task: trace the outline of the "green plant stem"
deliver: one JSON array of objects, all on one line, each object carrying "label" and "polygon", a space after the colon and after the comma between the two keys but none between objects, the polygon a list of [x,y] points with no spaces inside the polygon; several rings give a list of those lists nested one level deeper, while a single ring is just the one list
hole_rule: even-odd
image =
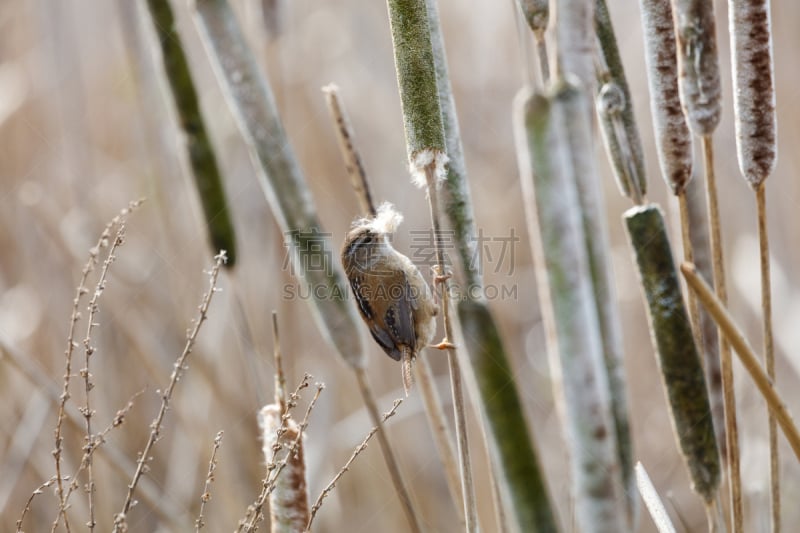
[{"label": "green plant stem", "polygon": [[[294,271],[313,296],[311,300],[313,313],[321,332],[351,368],[365,367],[365,353],[354,308],[346,299],[347,290],[341,268],[335,261],[329,238],[323,229],[305,179],[295,157],[282,125],[268,80],[249,49],[230,5],[226,0],[196,0],[197,23],[201,38],[226,100],[249,150],[260,183],[292,256]],[[319,265],[314,268],[306,268],[310,265]]]},{"label": "green plant stem", "polygon": [[609,114],[599,113],[607,154],[611,163],[617,185],[623,195],[633,198],[636,203],[643,203],[635,198],[647,196],[647,182],[642,145],[633,109],[633,101],[627,81],[613,26],[605,0],[596,0],[594,16],[594,25],[599,45],[597,52],[600,56],[603,68],[598,69],[597,75],[600,89],[606,84],[612,83],[622,94],[621,106],[618,112]]},{"label": "green plant stem", "polygon": [[626,531],[627,524],[607,372],[603,356],[603,339],[601,334],[579,197],[576,173],[585,165],[574,160],[570,138],[590,116],[583,88],[560,81],[549,98],[524,92],[518,95],[515,110],[515,130],[527,219],[535,261],[544,267],[537,269],[537,281],[552,371],[558,386],[566,443],[569,448],[577,528],[582,531]]},{"label": "green plant stem", "polygon": [[[444,129],[446,148],[450,160],[440,199],[442,210],[453,233],[466,289],[457,301],[456,308],[469,364],[463,366],[474,403],[480,407],[480,420],[492,459],[493,477],[500,491],[510,495],[512,515],[521,531],[550,532],[557,530],[556,521],[535,447],[523,410],[513,371],[494,318],[484,297],[484,285],[481,268],[481,250],[476,247],[477,233],[454,98],[448,73],[446,53],[436,2],[431,0],[427,5],[438,93]],[[497,522],[505,523],[501,499],[497,498]]]},{"label": "green plant stem", "polygon": [[164,68],[178,116],[180,126],[186,137],[186,149],[200,200],[214,253],[224,250],[228,258],[227,268],[233,267],[237,258],[235,233],[230,210],[223,185],[222,178],[202,114],[196,89],[190,71],[170,2],[166,0],[148,0],[147,4],[160,46]]}]

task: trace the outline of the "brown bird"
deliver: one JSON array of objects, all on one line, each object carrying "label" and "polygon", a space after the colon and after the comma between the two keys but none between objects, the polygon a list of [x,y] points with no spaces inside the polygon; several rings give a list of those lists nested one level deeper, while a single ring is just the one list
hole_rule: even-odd
[{"label": "brown bird", "polygon": [[412,383],[411,366],[418,352],[430,343],[436,331],[435,317],[438,309],[428,285],[419,270],[410,259],[393,248],[389,239],[403,219],[390,203],[384,203],[378,209],[375,217],[356,220],[346,238],[342,250],[342,262],[361,315],[375,340],[391,358],[403,363],[403,384],[407,396]]}]

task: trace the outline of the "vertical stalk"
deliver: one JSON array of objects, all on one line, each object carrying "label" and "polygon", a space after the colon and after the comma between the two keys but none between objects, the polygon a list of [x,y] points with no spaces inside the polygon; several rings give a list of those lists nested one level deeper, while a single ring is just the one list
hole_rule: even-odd
[{"label": "vertical stalk", "polygon": [[594,28],[594,0],[554,0],[556,56],[556,61],[554,79],[563,79],[568,76],[576,76],[583,90],[591,92],[595,82],[594,54],[596,45],[596,36]]},{"label": "vertical stalk", "polygon": [[[387,0],[409,163],[414,182],[427,190],[434,238],[438,274],[441,278],[442,293],[441,304],[446,340],[454,338],[452,322],[449,309],[450,287],[444,258],[438,198],[438,187],[446,177],[445,165],[447,161],[443,122],[438,90],[426,0]],[[477,531],[477,518],[475,497],[472,477],[460,367],[455,348],[447,348],[456,425],[456,435],[465,508],[466,529],[470,532]]]},{"label": "vertical stalk", "polygon": [[540,71],[542,81],[545,86],[549,83],[550,75],[550,68],[545,37],[545,33],[549,20],[549,0],[516,0],[533,34],[537,52]]},{"label": "vertical stalk", "polygon": [[[733,377],[732,356],[729,344],[718,328],[723,391],[725,410],[726,444],[729,477],[728,482],[731,501],[732,529],[735,533],[741,533],[743,526],[743,517],[738,436],[738,426],[736,417],[735,396]],[[710,243],[712,254],[715,293],[723,305],[727,305],[727,295],[717,193],[713,159],[713,144],[710,136],[704,136],[702,141],[706,182],[707,205],[710,231]]]},{"label": "vertical stalk", "polygon": [[[769,247],[766,213],[765,183],[761,182],[756,189],[756,193],[761,281],[761,304],[763,316],[762,328],[763,334],[763,345],[767,375],[773,384],[776,379],[774,353],[774,343],[772,327],[772,313]],[[772,531],[778,533],[781,529],[780,474],[776,419],[770,412],[768,421],[770,456],[771,507],[772,519]]]},{"label": "vertical stalk", "polygon": [[147,4],[160,45],[165,74],[169,83],[171,95],[177,111],[180,126],[186,137],[186,149],[201,204],[214,253],[225,250],[228,259],[226,266],[230,269],[236,262],[236,242],[233,223],[214,150],[205,126],[196,89],[190,71],[170,2],[165,0],[148,0]]},{"label": "vertical stalk", "polygon": [[[727,296],[713,156],[713,133],[719,122],[721,114],[721,92],[713,2],[709,0],[672,0],[678,61],[680,98],[689,127],[693,134],[701,138],[706,179],[706,189],[715,289],[719,298],[727,305]],[[725,418],[726,446],[731,514],[731,528],[734,533],[741,533],[743,526],[743,518],[736,409],[730,345],[720,337],[720,360]]]},{"label": "vertical stalk", "polygon": [[561,82],[552,97],[521,93],[516,100],[515,129],[522,183],[532,247],[538,264],[537,279],[554,381],[558,384],[566,442],[570,453],[577,529],[584,532],[627,531],[627,521],[624,507],[609,392],[608,378],[603,359],[603,341],[600,330],[575,174],[580,167],[572,157],[580,157],[570,151],[570,134],[590,118],[584,89]]},{"label": "vertical stalk", "polygon": [[[771,284],[769,266],[769,248],[766,217],[765,180],[773,171],[777,155],[775,99],[769,0],[728,0],[734,86],[734,104],[737,153],[741,173],[755,191],[756,198],[760,255],[763,344],[768,376],[774,380],[774,348],[772,324]],[[775,419],[770,413],[769,423],[772,532],[777,532],[781,530],[780,500],[780,474]]]},{"label": "vertical stalk", "polygon": [[[492,461],[492,480],[496,486],[495,493],[503,492],[509,495],[514,518],[520,531],[551,532],[557,530],[554,514],[532,436],[524,414],[516,382],[512,379],[513,371],[494,318],[485,298],[480,249],[476,246],[477,234],[454,99],[447,68],[447,62],[436,2],[431,0],[427,5],[438,93],[445,135],[446,150],[450,160],[440,202],[452,230],[467,289],[457,303],[458,317],[470,362],[463,366],[474,401],[481,409],[480,421]],[[542,38],[547,24],[547,2],[542,0],[523,0],[523,4],[533,4],[533,23]],[[505,522],[501,498],[496,497],[496,517],[499,523]]]}]

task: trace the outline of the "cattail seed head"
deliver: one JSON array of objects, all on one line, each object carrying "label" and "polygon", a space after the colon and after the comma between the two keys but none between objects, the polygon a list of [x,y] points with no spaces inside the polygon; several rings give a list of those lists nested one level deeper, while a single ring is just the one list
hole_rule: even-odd
[{"label": "cattail seed head", "polygon": [[680,80],[680,93],[685,113],[692,131],[695,135],[706,136],[711,135],[720,121],[721,107],[720,101],[721,95],[716,39],[716,33],[712,0],[673,0],[674,20],[678,50],[678,61]]},{"label": "cattail seed head", "polygon": [[641,0],[642,21],[645,44],[645,56],[650,94],[651,109],[659,163],[663,178],[674,194],[679,194],[684,190],[692,175],[692,139],[681,106],[677,67],[676,47],[672,13],[669,2],[658,0]]},{"label": "cattail seed head", "polygon": [[729,10],[734,90],[734,107],[737,150],[740,169],[746,180],[755,188],[767,178],[774,168],[777,156],[775,98],[773,75],[772,44],[770,25],[770,5],[768,0],[730,0]]}]

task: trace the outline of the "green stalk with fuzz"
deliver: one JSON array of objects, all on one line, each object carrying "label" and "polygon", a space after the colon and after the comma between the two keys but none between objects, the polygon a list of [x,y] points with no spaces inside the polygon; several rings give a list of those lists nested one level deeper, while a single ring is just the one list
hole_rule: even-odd
[{"label": "green stalk with fuzz", "polygon": [[720,464],[703,371],[683,299],[662,214],[657,206],[652,204],[633,208],[624,213],[624,220],[637,264],[646,302],[651,331],[668,400],[674,429],[695,490],[710,506],[716,496],[720,480]]},{"label": "green stalk with fuzz", "polygon": [[159,43],[165,72],[181,128],[186,137],[186,147],[195,183],[201,203],[210,240],[214,253],[225,250],[228,259],[226,265],[230,269],[236,262],[236,241],[232,219],[215,154],[202,117],[197,91],[193,82],[170,2],[166,0],[148,0],[147,4]]},{"label": "green stalk with fuzz", "polygon": [[578,170],[571,158],[569,135],[590,118],[588,102],[580,88],[561,82],[550,98],[525,92],[518,95],[515,110],[515,130],[527,219],[536,263],[540,265],[536,273],[553,379],[557,384],[566,441],[570,454],[575,510],[578,529],[585,532],[626,531],[630,529],[627,522],[607,373],[603,357],[603,341],[599,321],[576,177]]},{"label": "green stalk with fuzz", "polygon": [[595,82],[595,69],[594,64],[596,41],[594,29],[594,0],[554,0],[554,20],[556,57],[555,76],[556,79],[574,76],[578,79],[582,89],[591,92]]},{"label": "green stalk with fuzz", "polygon": [[621,482],[626,494],[626,504],[631,530],[636,528],[638,500],[636,496],[633,466],[633,453],[629,419],[621,324],[614,287],[609,254],[610,247],[605,217],[605,202],[601,186],[602,182],[593,152],[594,144],[591,116],[591,101],[576,91],[563,96],[561,105],[567,147],[566,156],[573,175],[577,190],[589,272],[602,344],[602,355],[606,373],[615,435],[615,446],[620,468]]},{"label": "green stalk with fuzz", "polygon": [[440,182],[445,179],[447,158],[441,108],[439,98],[426,0],[387,0],[389,16],[410,170],[415,184],[426,189],[428,196],[438,272],[442,287],[441,308],[446,338],[442,345],[447,347],[455,419],[457,444],[467,532],[477,531],[477,509],[468,441],[461,370],[455,347],[450,340],[455,338],[450,309],[450,285],[445,263],[442,239],[440,209],[438,198]]}]

